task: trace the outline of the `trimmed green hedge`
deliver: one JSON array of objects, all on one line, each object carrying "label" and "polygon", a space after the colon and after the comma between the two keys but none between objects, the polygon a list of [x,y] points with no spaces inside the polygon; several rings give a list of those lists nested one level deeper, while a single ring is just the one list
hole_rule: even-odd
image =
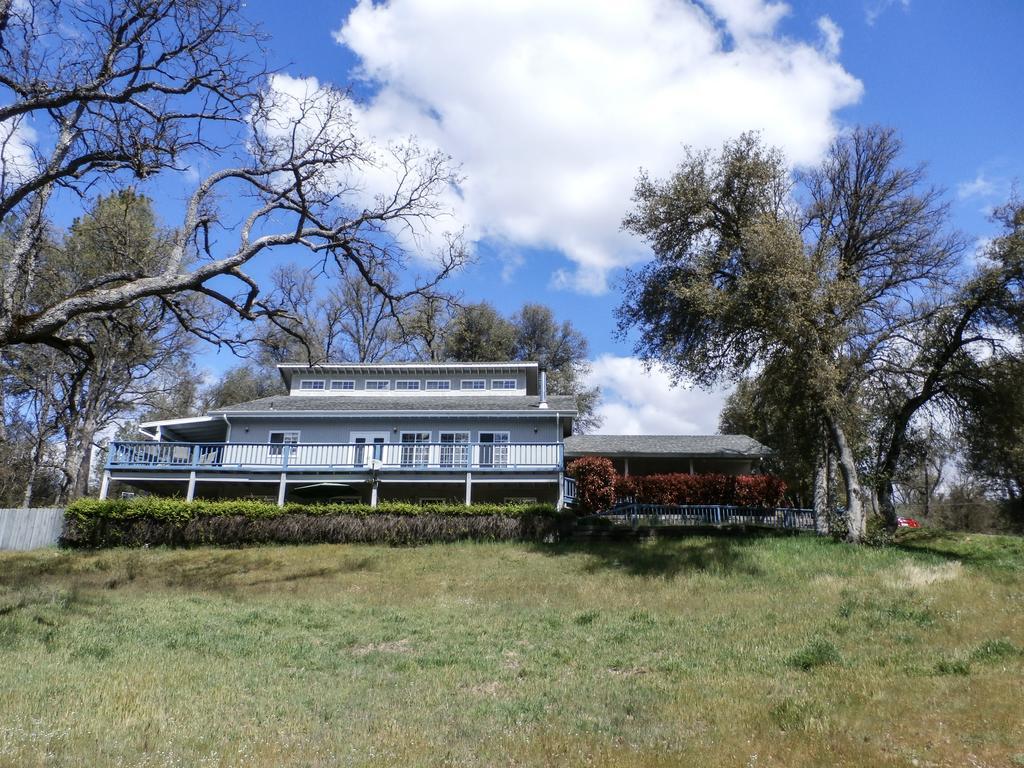
[{"label": "trimmed green hedge", "polygon": [[483,504],[469,506],[450,504],[423,505],[389,502],[378,506],[326,504],[318,505],[288,504],[281,508],[268,502],[245,500],[201,501],[149,497],[126,500],[78,500],[66,509],[62,544],[69,547],[239,545],[270,543],[336,543],[351,542],[411,544],[468,539],[483,540],[537,540],[559,535],[571,522],[571,516],[558,513],[552,504],[509,505]]}]

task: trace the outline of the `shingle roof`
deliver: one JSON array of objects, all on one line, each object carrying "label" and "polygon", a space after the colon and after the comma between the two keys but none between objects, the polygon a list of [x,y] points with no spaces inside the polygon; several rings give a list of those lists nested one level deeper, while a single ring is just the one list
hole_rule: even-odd
[{"label": "shingle roof", "polygon": [[[438,412],[495,412],[524,411],[545,412],[538,407],[539,396],[477,396],[465,395],[443,396],[377,396],[365,397],[344,395],[336,396],[305,396],[279,395],[219,408],[211,413],[294,412],[309,412],[313,411],[334,412],[370,411],[389,412],[429,411]],[[549,411],[576,414],[575,399],[571,396],[548,396]]]},{"label": "shingle roof", "polygon": [[753,457],[770,454],[770,449],[750,437],[743,435],[595,435],[572,435],[565,439],[565,455],[570,456],[590,455],[619,456],[652,456]]}]

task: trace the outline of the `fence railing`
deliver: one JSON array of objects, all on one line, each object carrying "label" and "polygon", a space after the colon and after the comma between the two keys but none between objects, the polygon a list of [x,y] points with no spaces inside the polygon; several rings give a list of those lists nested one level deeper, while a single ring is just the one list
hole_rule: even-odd
[{"label": "fence railing", "polygon": [[617,505],[608,511],[593,515],[590,519],[602,519],[614,524],[636,527],[645,526],[758,526],[798,530],[816,530],[816,518],[814,509],[769,508],[756,508],[725,505],[664,505],[630,502]]},{"label": "fence railing", "polygon": [[431,470],[502,470],[543,469],[558,470],[562,465],[562,445],[558,443],[462,443],[442,442],[393,443],[184,443],[114,442],[109,446],[106,469],[253,470],[277,471],[326,469],[363,470],[376,469],[406,471]]}]

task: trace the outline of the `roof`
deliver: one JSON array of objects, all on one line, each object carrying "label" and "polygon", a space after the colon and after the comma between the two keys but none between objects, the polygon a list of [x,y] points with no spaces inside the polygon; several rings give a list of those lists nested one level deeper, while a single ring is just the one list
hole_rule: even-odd
[{"label": "roof", "polygon": [[367,397],[351,396],[340,397],[316,396],[279,395],[223,407],[211,412],[230,414],[238,413],[355,412],[421,412],[444,413],[489,412],[523,412],[576,414],[575,398],[571,396],[548,396],[548,410],[539,408],[539,397],[502,395],[496,396],[425,396],[393,397],[371,396]]},{"label": "roof", "polygon": [[740,457],[744,458],[766,456],[771,450],[752,438],[742,435],[612,435],[594,434],[569,436],[565,440],[565,452],[566,456],[599,455],[612,457],[635,456]]}]

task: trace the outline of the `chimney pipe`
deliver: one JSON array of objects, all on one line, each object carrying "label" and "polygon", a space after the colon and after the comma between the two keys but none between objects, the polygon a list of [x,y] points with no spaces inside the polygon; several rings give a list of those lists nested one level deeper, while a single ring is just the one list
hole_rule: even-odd
[{"label": "chimney pipe", "polygon": [[538,407],[542,409],[548,409],[547,396],[547,385],[546,370],[542,367],[539,371],[539,402]]}]

